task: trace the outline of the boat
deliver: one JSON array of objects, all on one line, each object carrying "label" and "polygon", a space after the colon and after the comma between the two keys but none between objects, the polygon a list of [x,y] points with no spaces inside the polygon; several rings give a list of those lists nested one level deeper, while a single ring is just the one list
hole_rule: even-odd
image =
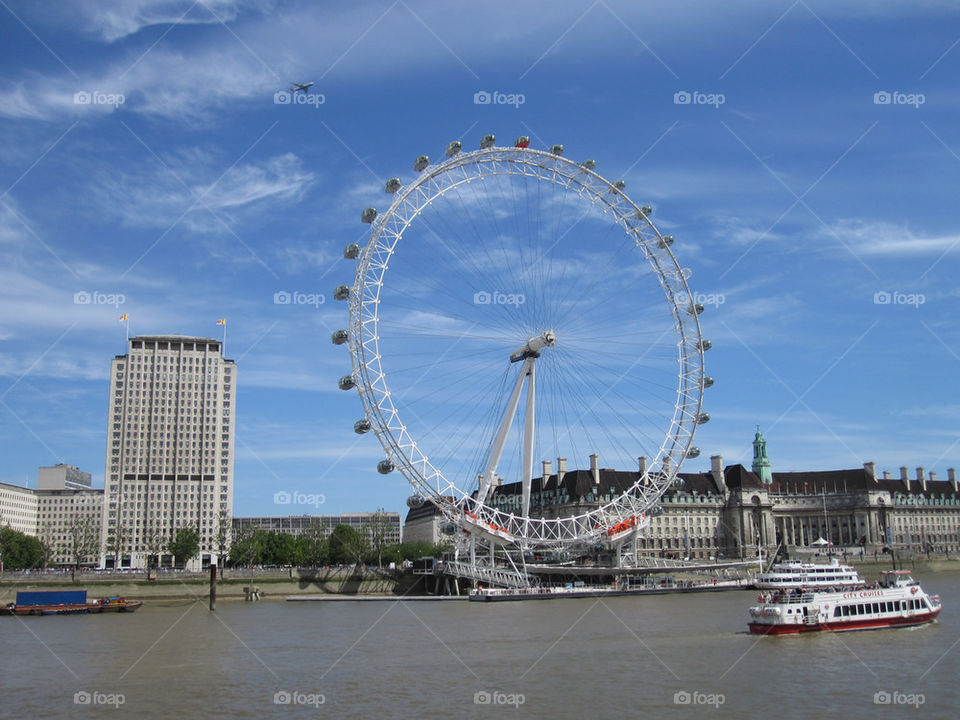
[{"label": "boat", "polygon": [[75,590],[71,591],[18,591],[16,601],[0,607],[0,615],[58,615],[112,612],[132,612],[144,605],[142,601],[128,600],[123,597],[115,596],[98,599],[87,602],[87,590]]},{"label": "boat", "polygon": [[798,561],[789,561],[775,564],[765,572],[758,573],[755,577],[753,584],[756,589],[769,590],[802,588],[800,589],[852,588],[866,585],[854,567],[840,564],[835,557],[829,564],[809,563]]},{"label": "boat", "polygon": [[624,583],[611,585],[587,585],[580,582],[567,584],[563,586],[534,586],[526,588],[491,588],[479,587],[470,591],[467,600],[477,602],[495,602],[529,600],[543,600],[569,598],[602,597],[633,595],[652,595],[682,593],[713,592],[728,590],[740,590],[748,587],[745,580],[734,579],[695,583],[682,581],[678,583],[666,582],[650,585],[637,585]]},{"label": "boat", "polygon": [[761,594],[757,604],[749,608],[751,619],[748,625],[751,633],[769,635],[793,634],[820,631],[840,631],[919,626],[936,621],[941,609],[940,596],[927,594],[913,578],[909,570],[883,571],[878,585],[827,591],[795,589]]}]

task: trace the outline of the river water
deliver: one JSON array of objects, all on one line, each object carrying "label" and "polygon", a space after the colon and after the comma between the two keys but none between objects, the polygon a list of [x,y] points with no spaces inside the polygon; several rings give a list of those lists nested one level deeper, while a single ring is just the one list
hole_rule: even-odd
[{"label": "river water", "polygon": [[488,718],[511,717],[564,718],[702,717],[706,718],[955,717],[960,703],[960,573],[933,573],[920,577],[926,591],[941,594],[945,607],[938,624],[915,629],[762,638],[747,633],[747,609],[756,593],[743,591],[701,594],[494,603],[442,602],[220,602],[214,615],[200,602],[150,603],[134,614],[0,619],[0,716],[8,718],[86,717],[221,717]]}]

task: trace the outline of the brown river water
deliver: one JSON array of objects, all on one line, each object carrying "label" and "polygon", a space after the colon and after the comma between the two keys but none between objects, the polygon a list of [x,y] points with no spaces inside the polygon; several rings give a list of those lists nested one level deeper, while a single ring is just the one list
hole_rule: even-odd
[{"label": "brown river water", "polygon": [[100,717],[183,718],[333,717],[362,718],[688,718],[866,718],[957,717],[960,695],[960,573],[917,575],[927,592],[941,594],[944,607],[939,623],[923,628],[762,638],[747,633],[747,610],[757,593],[745,591],[700,594],[493,603],[396,601],[382,602],[220,602],[216,614],[198,602],[152,602],[133,614],[20,618],[0,616],[0,718]]}]

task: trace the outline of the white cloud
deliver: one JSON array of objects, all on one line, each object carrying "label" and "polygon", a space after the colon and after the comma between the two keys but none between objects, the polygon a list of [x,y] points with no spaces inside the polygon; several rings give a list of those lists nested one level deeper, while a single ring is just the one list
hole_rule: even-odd
[{"label": "white cloud", "polygon": [[831,233],[825,230],[821,233],[825,240],[835,240],[833,232],[857,255],[872,256],[893,256],[898,257],[939,255],[944,253],[960,251],[960,233],[935,236],[916,234],[907,227],[883,221],[874,221],[859,219],[843,219],[834,224]]},{"label": "white cloud", "polygon": [[117,217],[126,225],[133,227],[167,228],[185,212],[189,211],[182,221],[189,229],[208,232],[226,231],[224,227],[209,211],[236,211],[255,204],[262,211],[264,201],[282,201],[297,202],[317,176],[304,169],[299,158],[290,152],[261,161],[235,166],[217,181],[217,174],[223,171],[212,161],[202,165],[189,165],[174,159],[167,163],[169,170],[156,162],[138,166],[125,172],[105,168],[98,172],[99,181],[93,186],[98,212],[109,217]]},{"label": "white cloud", "polygon": [[101,0],[81,0],[73,10],[81,17],[82,27],[87,34],[111,42],[133,35],[145,28],[159,25],[182,24],[210,24],[234,21],[243,9],[254,4],[240,0],[203,0],[199,3],[192,0],[123,0],[119,2],[105,2]]}]

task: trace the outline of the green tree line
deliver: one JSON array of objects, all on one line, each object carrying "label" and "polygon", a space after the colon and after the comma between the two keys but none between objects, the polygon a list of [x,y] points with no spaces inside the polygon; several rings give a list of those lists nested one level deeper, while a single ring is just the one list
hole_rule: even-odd
[{"label": "green tree line", "polygon": [[306,528],[297,536],[261,529],[247,528],[235,533],[229,551],[229,565],[234,566],[277,565],[312,566],[369,564],[381,566],[427,556],[439,557],[450,549],[446,544],[435,545],[424,542],[385,544],[378,543],[375,536],[372,543],[361,533],[351,526],[341,524],[334,527],[327,537],[325,526],[315,523]]}]

